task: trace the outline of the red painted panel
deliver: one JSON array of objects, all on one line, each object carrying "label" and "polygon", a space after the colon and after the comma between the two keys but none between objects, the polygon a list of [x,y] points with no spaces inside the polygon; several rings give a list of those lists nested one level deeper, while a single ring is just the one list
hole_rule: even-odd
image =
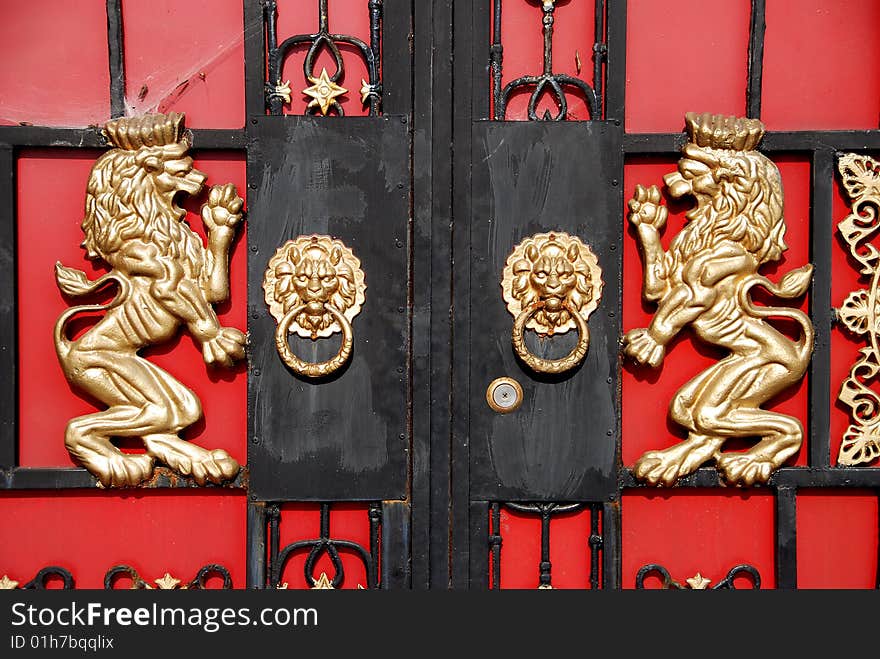
[{"label": "red painted panel", "polygon": [[[535,589],[539,584],[541,553],[541,520],[540,515],[522,513],[502,507],[500,517],[500,531],[503,541],[501,555],[501,589]],[[588,509],[568,513],[552,515],[550,525],[550,542],[551,582],[554,589],[588,589],[590,585],[590,554],[589,537],[591,533],[591,514]]]},{"label": "red painted panel", "polygon": [[[774,555],[774,497],[765,491],[715,492],[700,490],[679,490],[662,492],[642,491],[625,493],[621,503],[622,563],[622,588],[634,589],[638,572],[645,564],[660,564],[668,570],[673,580],[685,585],[685,580],[699,573],[711,581],[710,588],[724,578],[730,569],[741,563],[752,565],[760,573],[762,589],[775,588]],[[750,586],[749,577],[740,577],[735,580],[738,588]],[[659,580],[653,577],[646,580],[645,588],[659,587]]]},{"label": "red painted panel", "polygon": [[[19,463],[24,466],[73,466],[63,443],[65,425],[71,417],[95,411],[95,407],[69,389],[55,355],[52,332],[56,318],[67,306],[54,281],[54,262],[82,269],[93,276],[98,272],[79,249],[85,188],[90,169],[99,151],[24,150],[18,161],[18,268],[20,376],[19,399],[20,422]],[[207,369],[199,349],[188,334],[181,334],[175,341],[144,352],[159,366],[168,370],[200,396],[206,420],[187,431],[185,437],[212,448],[223,448],[242,463],[246,458],[246,368],[242,362],[228,372]],[[217,307],[221,323],[246,329],[246,229],[242,230],[231,257],[231,302]],[[245,166],[240,155],[211,152],[195,159],[195,166],[208,174],[208,185],[233,181],[243,197],[246,191]],[[206,197],[204,192],[198,203],[187,203],[187,222],[204,236],[197,210]]]},{"label": "red painted panel", "polygon": [[701,0],[680,0],[674,4],[664,0],[638,0],[627,5],[626,95],[625,125],[628,132],[676,132],[683,129],[685,112],[690,111],[743,115],[746,107],[747,64],[750,0],[714,0],[711,4]]},{"label": "red painted panel", "polygon": [[[847,427],[851,422],[851,409],[838,401],[841,384],[849,376],[851,368],[860,357],[858,351],[868,345],[867,337],[853,335],[841,324],[832,326],[831,342],[830,382],[831,386],[830,455],[831,464],[836,466],[841,443]],[[850,199],[840,185],[835,184],[833,200],[832,221],[834,228],[834,238],[832,253],[831,305],[837,308],[841,306],[851,292],[863,289],[870,289],[871,277],[858,275],[863,265],[850,256],[850,250],[837,229],[838,224],[851,212]],[[839,181],[839,175],[835,167],[835,181]],[[872,465],[876,467],[876,460]]]},{"label": "red painted panel", "polygon": [[[702,344],[688,329],[670,343],[664,363],[658,370],[639,366],[629,360],[625,360],[622,378],[622,459],[624,465],[632,465],[645,450],[665,448],[686,437],[686,432],[667,418],[667,407],[678,388],[726,354]],[[810,165],[808,161],[789,156],[774,156],[773,160],[779,168],[785,192],[786,243],[790,246],[781,262],[774,266],[768,265],[761,271],[774,279],[794,268],[809,263],[809,235]],[[634,230],[627,225],[624,239],[623,332],[649,324],[656,305],[642,302],[641,293],[642,268]],[[624,182],[626,199],[631,197],[637,183],[662,185],[662,175],[675,170],[675,162],[654,158],[632,158],[625,166]],[[796,388],[782,394],[765,407],[798,417],[806,429],[808,421],[808,376]],[[684,213],[690,209],[690,203],[671,199],[666,228],[661,237],[665,249],[684,224]],[[808,450],[805,442],[792,465],[806,465]],[[799,307],[808,310],[808,298]]]},{"label": "red painted panel", "polygon": [[[344,76],[336,83],[349,91],[337,99],[343,107],[346,116],[360,116],[368,114],[369,107],[361,103],[360,89],[364,80],[368,80],[367,68],[362,55],[358,49],[345,44],[338,44],[344,61]],[[353,36],[370,45],[370,27],[367,3],[360,0],[335,0],[328,5],[328,24],[331,33]],[[296,35],[317,33],[319,25],[317,0],[305,0],[295,3],[279,3],[277,18],[277,37],[279,46],[286,38]],[[290,104],[284,104],[283,109],[285,114],[303,114],[311,97],[301,94],[302,90],[312,85],[304,78],[303,67],[308,48],[308,44],[295,47],[290,52],[282,68],[281,82],[290,81],[292,99]],[[335,60],[326,49],[322,49],[315,60],[314,75],[319,77],[323,67],[330,77],[336,72]]]},{"label": "red painted panel", "polygon": [[[541,75],[543,68],[543,13],[540,3],[517,0],[507,0],[502,3],[502,27],[503,65],[502,88],[513,80],[525,75]],[[553,47],[553,73],[564,74],[580,78],[593,87],[593,55],[595,8],[593,2],[566,1],[556,1]],[[506,116],[507,120],[526,120],[529,101],[533,88],[515,93],[509,99]],[[567,88],[568,116],[569,120],[589,120],[589,113],[585,97],[573,88]],[[537,114],[540,118],[546,110],[555,116],[559,110],[552,96],[543,93],[537,108]]]},{"label": "red painted panel", "polygon": [[0,124],[15,124],[25,122],[37,125],[84,126],[106,120],[110,114],[106,5],[105,0],[41,0],[38,6],[27,2],[4,2],[0,24],[0,42],[3,56],[0,64]]},{"label": "red painted panel", "polygon": [[880,4],[873,0],[768,0],[766,4],[766,24],[762,103],[762,118],[770,130],[798,130],[876,128],[880,119],[880,41],[877,37],[877,28],[880,23]]},{"label": "red painted panel", "polygon": [[797,528],[798,588],[870,589],[875,587],[877,576],[878,536],[877,531],[878,497],[870,491],[848,490],[799,490],[797,501]]},{"label": "red painted panel", "polygon": [[241,128],[244,123],[244,70],[243,13],[241,0],[189,0],[183,3],[172,0],[123,0],[122,8],[125,36],[126,105],[128,114],[139,114],[151,111],[167,112],[171,111],[186,112],[189,127],[208,128]]},{"label": "red painted panel", "polygon": [[[370,553],[370,527],[367,506],[362,504],[333,504],[330,513],[330,534],[333,539],[358,543],[366,552]],[[288,504],[281,507],[280,532],[280,550],[292,542],[320,538],[320,506],[316,504]],[[344,579],[340,589],[367,588],[367,578],[364,564],[358,552],[345,548],[338,548],[343,565]],[[305,581],[304,566],[310,550],[305,548],[296,551],[288,561],[282,574],[281,583],[287,583],[289,589],[304,589],[311,586]],[[332,582],[335,574],[332,562],[325,551],[316,562],[312,576],[315,580],[325,573]]]},{"label": "red painted panel", "polygon": [[[126,564],[136,569],[142,578],[150,584],[167,572],[184,582],[190,582],[204,565],[215,563],[223,565],[229,572],[235,588],[244,588],[246,580],[246,500],[244,494],[225,491],[160,491],[114,492],[5,492],[0,495],[0,523],[5,537],[16,541],[0,543],[0,576],[6,574],[23,585],[44,567],[51,565],[65,568],[73,574],[77,588],[103,588],[104,575],[113,565]],[[216,587],[218,579],[210,579],[209,586]]]}]

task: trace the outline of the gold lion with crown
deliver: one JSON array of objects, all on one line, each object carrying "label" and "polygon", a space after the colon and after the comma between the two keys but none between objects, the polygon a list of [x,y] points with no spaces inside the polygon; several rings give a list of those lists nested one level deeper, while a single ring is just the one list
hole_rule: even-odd
[{"label": "gold lion with crown", "polygon": [[[815,343],[811,320],[798,309],[754,305],[750,293],[757,286],[780,298],[797,298],[805,293],[811,282],[812,264],[790,271],[776,284],[757,272],[762,265],[779,260],[786,249],[782,182],[776,164],[755,149],[765,130],[760,120],[688,112],[685,123],[688,138],[676,171],[663,177],[672,197],[692,196],[697,203],[686,215],[688,223],[672,240],[668,251],[663,250],[659,236],[668,214],[658,188],[637,186],[629,205],[629,221],[636,226],[643,263],[643,298],[658,305],[649,327],[630,330],[623,338],[623,354],[641,364],[656,367],[662,362],[668,342],[688,325],[700,340],[729,352],[726,357],[682,386],[669,405],[670,418],[688,430],[687,439],[667,449],[645,452],[634,465],[634,476],[651,484],[671,485],[712,458],[725,480],[732,484],[748,485],[768,481],[773,472],[798,451],[803,441],[802,423],[794,417],[760,408],[762,404],[803,378]],[[794,342],[766,321],[771,317],[792,319],[800,329],[800,337]],[[731,438],[756,438],[756,445],[743,452],[721,452],[723,444]]]},{"label": "gold lion with crown", "polygon": [[[233,479],[240,469],[238,462],[222,449],[208,450],[180,438],[179,433],[202,417],[201,403],[196,395],[172,376],[138,354],[141,349],[170,340],[183,324],[201,346],[205,363],[227,366],[244,357],[245,334],[238,329],[221,326],[213,306],[229,297],[228,256],[244,203],[233,184],[213,186],[200,214],[208,234],[207,247],[185,222],[185,212],[176,203],[177,195],[200,193],[207,176],[194,168],[183,114],[171,113],[108,121],[103,130],[112,148],[97,160],[89,175],[82,227],[87,258],[105,262],[112,270],[93,282],[82,271],[56,264],[56,280],[62,292],[72,297],[92,294],[112,282],[118,287],[115,299],[107,305],[81,305],[68,308],[56,322],[54,339],[59,360],[70,385],[106,404],[108,409],[69,420],[64,441],[71,456],[97,477],[104,487],[134,486],[151,477],[156,460],[202,484]],[[67,337],[67,326],[75,314],[104,311],[99,321],[75,341]],[[110,440],[132,436],[142,439],[146,453],[122,453]]]}]

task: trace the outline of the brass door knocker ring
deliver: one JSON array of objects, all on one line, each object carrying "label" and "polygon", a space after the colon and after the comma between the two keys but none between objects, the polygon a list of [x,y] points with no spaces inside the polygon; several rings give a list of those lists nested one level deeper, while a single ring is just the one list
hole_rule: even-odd
[{"label": "brass door knocker ring", "polygon": [[343,314],[331,304],[325,303],[322,308],[332,316],[341,327],[343,336],[340,348],[336,355],[329,360],[321,362],[308,362],[298,357],[290,348],[288,341],[288,333],[297,316],[305,311],[308,305],[303,304],[293,309],[285,315],[277,326],[275,335],[276,347],[282,359],[294,372],[305,377],[316,378],[331,374],[343,366],[350,358],[353,348],[353,333],[351,325]]},{"label": "brass door knocker ring", "polygon": [[[587,323],[589,316],[598,306],[603,285],[597,257],[580,239],[562,232],[536,234],[525,239],[515,247],[507,259],[501,284],[503,297],[514,320],[511,338],[515,353],[530,369],[538,373],[557,374],[571,370],[582,362],[589,348],[589,331]],[[524,336],[526,329],[532,329],[541,337],[555,336],[575,328],[578,333],[578,342],[566,357],[555,359],[544,359],[533,354],[526,345]]]},{"label": "brass door knocker ring", "polygon": [[[278,324],[275,333],[276,348],[282,360],[295,373],[306,378],[320,378],[333,374],[347,363],[353,352],[353,332],[351,321],[359,312],[365,300],[365,278],[359,261],[348,247],[341,242],[328,236],[310,235],[288,241],[278,249],[268,264],[263,283],[266,301]],[[341,345],[335,356],[323,362],[308,362],[296,355],[289,346],[289,334],[293,333],[313,341],[339,332],[343,333]]]},{"label": "brass door knocker ring", "polygon": [[537,301],[519,313],[514,323],[512,333],[512,344],[518,357],[533,370],[541,373],[556,374],[565,372],[577,366],[584,359],[589,347],[589,329],[585,319],[567,303],[564,306],[575,322],[578,335],[578,341],[567,356],[557,359],[546,359],[538,357],[531,353],[525,343],[524,336],[526,325],[531,318],[539,311],[545,308],[545,301]]}]

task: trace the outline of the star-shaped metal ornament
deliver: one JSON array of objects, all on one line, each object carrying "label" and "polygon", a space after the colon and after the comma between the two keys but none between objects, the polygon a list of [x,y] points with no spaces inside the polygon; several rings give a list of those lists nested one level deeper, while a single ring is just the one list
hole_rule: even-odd
[{"label": "star-shaped metal ornament", "polygon": [[689,578],[686,580],[690,587],[694,590],[703,590],[707,588],[711,580],[704,578],[699,572],[693,577]]},{"label": "star-shaped metal ornament", "polygon": [[158,585],[159,589],[175,589],[181,581],[178,579],[172,577],[167,571],[166,574],[161,578],[154,581]]},{"label": "star-shaped metal ornament", "polygon": [[11,579],[5,574],[0,580],[0,590],[11,589],[15,589],[19,584],[19,582]]},{"label": "star-shaped metal ornament", "polygon": [[308,108],[317,107],[320,109],[322,115],[326,116],[331,105],[337,97],[347,93],[348,90],[338,85],[331,80],[325,68],[323,68],[321,74],[316,78],[309,75],[308,79],[313,85],[303,90],[303,94],[312,97],[313,100],[308,104]]},{"label": "star-shaped metal ornament", "polygon": [[274,89],[274,93],[284,101],[284,103],[290,103],[292,99],[291,94],[291,88],[289,80],[284,82],[283,83],[279,80]]},{"label": "star-shaped metal ornament", "polygon": [[317,580],[313,580],[314,584],[311,589],[334,589],[332,583],[325,572],[322,572],[320,576]]}]

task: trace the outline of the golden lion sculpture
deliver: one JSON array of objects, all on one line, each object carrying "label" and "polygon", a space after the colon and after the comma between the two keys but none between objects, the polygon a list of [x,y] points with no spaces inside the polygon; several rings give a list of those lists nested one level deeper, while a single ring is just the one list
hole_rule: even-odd
[{"label": "golden lion sculpture", "polygon": [[[804,294],[811,283],[812,268],[809,264],[786,274],[777,285],[757,272],[762,265],[778,260],[785,250],[782,182],[776,165],[755,149],[765,131],[759,120],[704,114],[686,114],[687,141],[676,172],[664,176],[671,197],[693,196],[697,203],[687,214],[688,224],[673,238],[668,252],[662,249],[659,234],[668,215],[658,188],[637,186],[629,205],[629,221],[636,226],[643,263],[643,298],[658,305],[649,327],[630,330],[623,338],[623,353],[639,363],[657,367],[663,359],[667,342],[688,325],[702,341],[729,351],[729,355],[684,385],[669,404],[670,418],[688,430],[688,439],[667,449],[647,452],[634,464],[634,476],[653,485],[671,485],[712,458],[728,483],[746,485],[768,481],[773,472],[800,449],[804,433],[798,419],[759,408],[762,404],[802,378],[813,350],[814,332],[808,316],[796,309],[753,305],[749,291],[759,285],[778,298],[795,298]],[[791,341],[765,320],[771,317],[788,318],[800,325],[800,340]],[[759,437],[755,447],[743,452],[719,452],[726,440],[736,437]]]},{"label": "golden lion sculpture", "polygon": [[[155,460],[203,485],[208,481],[219,483],[236,477],[240,465],[223,450],[208,450],[179,438],[179,433],[202,417],[201,404],[195,393],[137,353],[145,347],[170,340],[183,324],[201,345],[205,363],[227,366],[244,357],[245,334],[236,328],[221,327],[212,305],[226,300],[229,295],[228,255],[244,205],[233,184],[213,186],[200,214],[208,234],[208,248],[184,221],[185,211],[175,204],[178,193],[194,195],[201,191],[207,175],[195,169],[187,153],[191,145],[182,114],[170,113],[108,121],[104,133],[113,148],[98,158],[89,175],[82,228],[86,238],[82,244],[89,259],[105,261],[111,272],[91,282],[83,271],[56,264],[56,280],[61,291],[70,296],[88,295],[113,282],[118,287],[115,299],[107,305],[81,305],[67,309],[56,322],[54,339],[60,364],[70,384],[106,404],[108,409],[72,419],[67,425],[65,443],[70,455],[98,478],[103,487],[134,486],[151,477]],[[100,320],[75,341],[67,338],[68,322],[80,312],[105,311]],[[111,441],[115,437],[139,437],[147,450],[141,454],[122,453]]]}]

